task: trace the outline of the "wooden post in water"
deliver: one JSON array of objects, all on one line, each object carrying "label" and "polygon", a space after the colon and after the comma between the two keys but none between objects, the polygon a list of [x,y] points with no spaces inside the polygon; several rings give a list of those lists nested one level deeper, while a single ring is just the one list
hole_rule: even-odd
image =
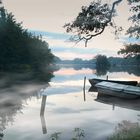
[{"label": "wooden post in water", "polygon": [[85,89],[86,81],[86,75],[84,78],[84,84],[83,89],[84,101],[86,101]]},{"label": "wooden post in water", "polygon": [[106,80],[108,80],[108,74],[106,77]]},{"label": "wooden post in water", "polygon": [[42,115],[43,116],[45,111],[46,101],[47,96],[45,95],[42,96],[42,101],[41,106],[40,115]]}]

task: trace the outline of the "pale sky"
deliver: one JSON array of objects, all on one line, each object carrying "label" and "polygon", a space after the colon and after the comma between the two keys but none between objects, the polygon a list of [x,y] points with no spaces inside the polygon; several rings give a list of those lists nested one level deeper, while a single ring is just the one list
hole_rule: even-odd
[{"label": "pale sky", "polygon": [[[77,15],[81,8],[81,6],[91,4],[89,3],[93,0],[3,0],[3,3],[8,12],[12,12],[15,16],[18,22],[23,22],[23,27],[32,30],[43,31],[55,33],[64,33],[65,31],[63,27],[64,24],[73,20]],[[48,36],[44,36],[45,40],[49,43],[49,45],[53,52],[55,54],[63,59],[72,59],[76,57],[78,57],[86,59],[90,59],[94,57],[95,55],[100,54],[104,54],[108,56],[117,56],[117,51],[121,48],[123,47],[123,43],[119,40],[115,40],[115,35],[108,30],[106,30],[102,35],[95,38],[91,41],[89,43],[87,48],[84,48],[84,43],[81,43],[76,46],[75,47],[73,43],[69,43],[64,39],[55,38],[51,38]],[[127,17],[128,19],[129,10],[128,6],[126,2],[128,0],[123,0],[123,2],[117,7],[118,15],[115,19],[118,25],[122,25],[122,26],[127,28],[129,24],[128,25]],[[112,2],[112,0],[104,0],[102,1],[107,1]]]}]

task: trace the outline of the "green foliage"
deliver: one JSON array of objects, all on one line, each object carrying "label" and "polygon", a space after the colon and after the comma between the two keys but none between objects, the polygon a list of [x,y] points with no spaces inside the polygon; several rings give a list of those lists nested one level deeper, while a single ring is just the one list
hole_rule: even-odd
[{"label": "green foliage", "polygon": [[132,16],[128,19],[133,23],[132,26],[131,25],[127,31],[127,34],[131,35],[130,36],[130,37],[134,37],[138,39],[140,36],[140,1],[138,0],[128,0],[130,7],[131,5],[130,11],[133,13]]},{"label": "green foliage", "polygon": [[[139,39],[140,37],[140,1],[138,0],[128,0],[130,7],[131,7],[130,10],[132,12],[132,16],[128,18],[130,19],[129,20],[133,23],[132,24],[127,31],[127,34],[131,35],[129,36],[131,37],[135,37],[133,38]],[[122,54],[126,55],[125,56],[125,57],[134,56],[139,56],[140,54],[140,45],[138,44],[129,44],[124,46],[126,47],[122,49],[117,53]]]},{"label": "green foliage", "polygon": [[102,6],[101,1],[95,2],[94,1],[88,6],[83,6],[80,13],[79,13],[74,22],[65,25],[66,29],[67,32],[71,32],[72,30],[77,29],[75,30],[79,33],[77,34],[88,34],[93,31],[98,32],[104,28],[107,24],[107,22],[110,16],[110,9],[108,4],[103,4]]},{"label": "green foliage", "polygon": [[97,55],[96,58],[96,66],[102,67],[103,66],[109,66],[110,65],[108,60],[106,56],[104,55]]},{"label": "green foliage", "polygon": [[128,121],[122,121],[122,123],[119,123],[114,134],[109,138],[107,139],[110,140],[140,140],[140,127],[138,123],[132,123]]},{"label": "green foliage", "polygon": [[[88,6],[83,6],[80,13],[78,15],[75,20],[71,23],[65,24],[64,27],[65,27],[67,32],[71,32],[75,34],[76,33],[71,39],[78,42],[82,40],[86,41],[85,42],[85,46],[87,46],[87,42],[94,37],[103,33],[105,28],[108,26],[111,26],[115,28],[115,35],[117,35],[122,31],[122,27],[117,27],[113,21],[112,22],[112,17],[114,16],[113,12],[115,11],[115,5],[119,4],[122,0],[115,0],[112,5],[110,9],[110,7],[108,3],[103,4],[102,5],[101,0],[98,0],[93,2]],[[140,1],[138,0],[127,0],[129,5],[130,5],[130,11],[132,12],[132,16],[127,20],[130,20],[132,22],[132,26],[130,26],[126,33],[130,35],[130,37],[134,37],[138,39],[140,36]],[[126,53],[128,55],[137,55],[137,51],[135,54],[136,47],[135,46],[137,45],[129,45],[130,47],[126,47],[125,49],[120,49],[122,50],[118,52],[121,54],[122,54]],[[138,54],[140,49],[138,47]],[[130,50],[131,47],[131,49],[130,53],[128,50]]]},{"label": "green foliage", "polygon": [[97,55],[96,58],[96,73],[98,76],[105,75],[106,75],[106,74],[110,67],[110,64],[106,56],[104,55]]},{"label": "green foliage", "polygon": [[47,43],[37,36],[34,36],[26,30],[21,26],[21,23],[17,23],[12,13],[7,13],[7,12],[2,6],[0,9],[0,70],[6,70],[25,69],[32,69],[41,70],[52,63],[54,57],[49,48]]},{"label": "green foliage", "polygon": [[74,129],[75,137],[70,140],[80,140],[85,137],[85,133],[84,130],[83,130],[79,128],[76,128]]},{"label": "green foliage", "polygon": [[135,56],[133,57],[127,57],[123,58],[119,57],[109,57],[108,59],[111,65],[114,66],[139,66],[140,64],[140,56]]},{"label": "green foliage", "polygon": [[130,56],[131,57],[136,56],[140,56],[140,45],[138,44],[129,44],[131,45],[126,45],[125,48],[121,49],[118,53],[120,54],[124,54],[125,57],[129,57]]},{"label": "green foliage", "polygon": [[123,0],[118,0],[114,2],[113,3],[112,7],[107,3],[103,4],[101,0],[96,0],[98,1],[94,1],[88,6],[83,6],[80,13],[78,15],[75,20],[71,23],[66,24],[63,26],[67,29],[66,30],[68,33],[71,32],[75,34],[71,39],[75,41],[79,41],[84,40],[85,42],[85,46],[87,46],[87,42],[94,37],[99,35],[104,32],[104,30],[107,26],[111,26],[115,27],[115,26],[111,20],[114,15],[115,9],[115,5],[121,2]]},{"label": "green foliage", "polygon": [[52,134],[51,135],[51,140],[59,140],[59,135],[61,135],[61,132],[56,132]]}]

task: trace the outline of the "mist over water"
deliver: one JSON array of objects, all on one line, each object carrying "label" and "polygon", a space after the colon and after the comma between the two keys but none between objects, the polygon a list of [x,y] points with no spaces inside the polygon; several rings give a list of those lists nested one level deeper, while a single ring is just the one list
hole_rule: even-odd
[{"label": "mist over water", "polygon": [[[140,104],[139,100],[132,101],[120,99],[117,99],[113,97],[106,97],[101,95],[96,92],[89,92],[90,85],[88,81],[89,78],[99,78],[106,79],[107,74],[110,79],[131,80],[135,80],[140,81],[140,74],[136,68],[132,70],[132,68],[127,69],[119,68],[114,70],[113,68],[106,72],[105,75],[99,75],[95,69],[86,68],[82,68],[68,67],[61,66],[53,72],[54,78],[48,74],[48,79],[45,75],[40,77],[46,77],[47,80],[42,82],[39,80],[33,78],[33,74],[29,73],[17,73],[13,74],[7,73],[1,73],[0,76],[0,136],[2,140],[24,140],[28,139],[41,140],[51,139],[54,137],[58,136],[58,140],[63,140],[75,138],[77,133],[81,133],[85,136],[80,139],[91,140],[91,139],[98,140],[103,140],[108,138],[114,131],[117,124],[125,120],[129,121],[133,123],[137,122],[139,123],[140,108]],[[86,99],[84,102],[83,90],[84,78],[86,76]]]}]

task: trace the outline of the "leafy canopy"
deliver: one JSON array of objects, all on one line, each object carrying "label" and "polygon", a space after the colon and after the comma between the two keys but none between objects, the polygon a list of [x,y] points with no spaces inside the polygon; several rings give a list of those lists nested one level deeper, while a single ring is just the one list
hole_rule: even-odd
[{"label": "leafy canopy", "polygon": [[75,20],[71,23],[65,24],[64,27],[65,27],[67,32],[70,33],[68,32],[76,33],[72,38],[73,40],[78,42],[82,40],[86,41],[85,42],[85,46],[87,46],[87,42],[94,37],[100,35],[104,31],[107,26],[114,26],[113,22],[112,21],[112,17],[114,16],[115,10],[115,5],[122,1],[123,0],[118,0],[113,3],[112,7],[110,7],[110,5],[108,3],[102,4],[101,0],[96,1],[98,2],[93,1],[89,6],[83,6],[80,13],[78,15]]},{"label": "leafy canopy", "polygon": [[[102,4],[101,0],[97,0],[99,1],[94,1],[88,6],[83,6],[81,10],[81,11],[73,22],[63,25],[68,33],[71,32],[74,34],[71,38],[72,41],[76,41],[77,43],[82,40],[86,41],[85,42],[85,46],[87,46],[88,41],[94,37],[99,35],[103,33],[106,27],[111,26],[115,28],[115,32],[117,35],[117,32],[122,30],[122,27],[119,27],[115,25],[112,18],[115,14],[115,6],[122,2],[124,0],[117,0],[111,5],[110,5],[107,3]],[[138,0],[127,0],[129,5],[130,5],[130,12],[132,12],[132,16],[127,19],[132,22],[132,24],[128,29],[126,33],[127,34],[131,37],[138,39],[140,38],[140,1]],[[138,44],[128,44],[130,45],[126,45],[125,48],[120,50],[119,53],[120,54],[125,54],[126,56],[139,55],[140,49],[140,45]],[[137,45],[137,50],[136,48]]]},{"label": "leafy canopy", "polygon": [[0,69],[3,70],[12,70],[20,68],[22,69],[24,68],[40,70],[51,64],[53,61],[54,55],[52,54],[48,44],[39,37],[37,36],[35,36],[30,33],[21,26],[21,23],[17,23],[17,22],[12,13],[7,13],[7,12],[2,6],[0,9]]}]

